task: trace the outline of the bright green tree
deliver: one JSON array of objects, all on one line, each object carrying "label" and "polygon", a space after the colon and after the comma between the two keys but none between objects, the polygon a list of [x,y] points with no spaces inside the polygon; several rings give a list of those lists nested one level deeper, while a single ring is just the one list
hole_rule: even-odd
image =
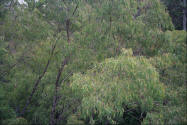
[{"label": "bright green tree", "polygon": [[[87,122],[91,124],[118,124],[127,123],[131,124],[136,121],[138,123],[141,119],[143,113],[147,113],[152,111],[157,109],[155,108],[161,104],[163,100],[164,94],[164,88],[163,84],[159,80],[159,76],[154,67],[150,64],[148,60],[143,57],[132,57],[132,50],[123,50],[123,54],[116,58],[107,59],[101,63],[96,64],[94,68],[88,71],[84,74],[79,73],[73,75],[71,86],[74,92],[80,97],[81,101],[81,105],[79,109],[82,118]],[[137,113],[133,114],[133,111]]]}]

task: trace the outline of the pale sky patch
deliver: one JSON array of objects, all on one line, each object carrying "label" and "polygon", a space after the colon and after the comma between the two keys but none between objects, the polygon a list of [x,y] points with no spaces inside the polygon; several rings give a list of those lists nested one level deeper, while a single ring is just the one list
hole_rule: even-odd
[{"label": "pale sky patch", "polygon": [[[18,0],[20,4],[25,4],[27,3],[23,0]],[[36,0],[34,1],[38,1],[40,0]]]},{"label": "pale sky patch", "polygon": [[23,0],[18,0],[20,4],[25,4],[27,3]]}]

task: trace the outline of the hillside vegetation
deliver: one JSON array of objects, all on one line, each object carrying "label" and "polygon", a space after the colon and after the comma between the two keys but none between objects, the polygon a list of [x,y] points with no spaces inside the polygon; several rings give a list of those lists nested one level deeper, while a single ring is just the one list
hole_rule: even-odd
[{"label": "hillside vegetation", "polygon": [[187,63],[186,52],[186,31],[182,30],[175,30],[171,17],[168,12],[164,3],[157,0],[37,0],[25,0],[25,4],[21,4],[16,0],[1,0],[0,5],[0,125],[92,125],[111,125],[115,124],[134,125],[183,125],[187,124],[187,114],[186,109],[187,103],[186,78],[187,74],[186,67]]}]

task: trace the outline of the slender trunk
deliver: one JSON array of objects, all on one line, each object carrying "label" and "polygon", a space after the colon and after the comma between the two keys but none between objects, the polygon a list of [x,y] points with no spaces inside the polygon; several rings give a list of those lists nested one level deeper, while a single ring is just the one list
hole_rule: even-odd
[{"label": "slender trunk", "polygon": [[54,52],[54,49],[55,51],[57,40],[55,44],[52,48],[52,49],[50,57],[48,60],[46,65],[42,73],[38,78],[35,83],[31,93],[28,99],[27,100],[27,101],[21,113],[21,116],[24,115],[25,112],[33,97],[33,95],[34,95],[41,80],[44,76],[48,68]]},{"label": "slender trunk", "polygon": [[112,21],[112,17],[110,15],[110,29],[111,31]]},{"label": "slender trunk", "polygon": [[72,14],[73,17],[78,8],[79,4],[80,3],[78,3],[75,8]]},{"label": "slender trunk", "polygon": [[[66,22],[66,28],[67,40],[69,44],[71,42],[70,37],[70,19],[67,19]],[[80,4],[77,4],[72,14],[72,16],[74,16],[78,8],[78,5]]]},{"label": "slender trunk", "polygon": [[184,5],[183,12],[183,30],[187,31],[186,30],[186,20],[187,22],[186,15],[186,0],[183,0]]},{"label": "slender trunk", "polygon": [[[68,58],[70,57],[66,57],[61,63],[61,65],[58,71],[58,72],[55,84],[55,92],[53,98],[53,103],[51,112],[50,117],[50,125],[56,125],[57,123],[56,112],[56,108],[58,101],[58,92],[59,84],[62,72],[64,70],[64,66],[67,64],[69,59]],[[67,19],[66,22],[66,26],[67,40],[69,44],[70,42],[70,35],[69,31],[70,19]]]},{"label": "slender trunk", "polygon": [[59,83],[61,76],[63,70],[65,65],[67,64],[69,59],[67,58],[66,58],[62,61],[61,66],[59,69],[55,84],[55,94],[53,98],[53,102],[51,114],[50,119],[50,125],[56,125],[57,121],[56,123],[56,116],[55,118],[56,114],[56,107],[58,100],[57,101],[58,97],[58,93]]},{"label": "slender trunk", "polygon": [[[56,80],[55,85],[55,95],[53,97],[53,103],[51,112],[50,117],[50,125],[56,125],[58,120],[57,116],[56,118],[56,112],[57,114],[56,108],[58,101],[58,93],[59,83],[61,82],[60,80],[63,69],[64,71],[64,66],[67,65],[68,61],[69,63],[69,57],[71,56],[67,56],[61,63],[61,67],[59,69]],[[70,40],[70,19],[67,19],[66,22],[66,29],[67,41],[68,43],[72,42]],[[74,10],[72,14],[73,17],[78,7],[78,3]]]},{"label": "slender trunk", "polygon": [[70,24],[70,20],[68,18],[66,21],[66,27],[67,39],[68,43],[70,43],[70,34],[69,30],[70,26],[69,28]]}]

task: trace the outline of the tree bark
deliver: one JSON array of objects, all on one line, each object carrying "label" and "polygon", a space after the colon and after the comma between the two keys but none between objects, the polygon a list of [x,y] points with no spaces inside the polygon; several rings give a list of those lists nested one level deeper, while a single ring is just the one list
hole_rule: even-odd
[{"label": "tree bark", "polygon": [[61,66],[59,69],[56,80],[55,85],[55,94],[53,98],[53,102],[51,114],[50,119],[50,125],[56,125],[57,121],[56,117],[55,119],[56,112],[56,108],[58,100],[58,91],[60,78],[65,65],[68,63],[69,58],[67,57],[62,61]]},{"label": "tree bark", "polygon": [[70,19],[67,19],[66,22],[66,27],[67,39],[68,43],[70,43],[70,30],[69,32],[70,24]]},{"label": "tree bark", "polygon": [[[71,24],[69,17],[66,21],[66,28],[67,40],[69,44],[71,42],[70,37],[70,22]],[[78,8],[78,5],[80,4],[77,4],[72,14],[72,16],[74,16]]]},{"label": "tree bark", "polygon": [[[56,125],[58,120],[58,118],[56,118],[56,112],[57,114],[56,108],[58,101],[58,93],[59,83],[61,82],[60,80],[63,69],[64,71],[64,66],[67,65],[68,61],[69,63],[69,57],[71,56],[67,56],[61,63],[61,67],[59,69],[56,80],[55,85],[55,94],[53,98],[53,103],[51,112],[50,117],[50,125]],[[70,37],[70,25],[71,23],[69,18],[67,18],[66,23],[66,28],[67,42],[69,43],[71,42]],[[77,11],[78,7],[79,4],[77,4],[72,14],[73,17],[75,13]]]}]

